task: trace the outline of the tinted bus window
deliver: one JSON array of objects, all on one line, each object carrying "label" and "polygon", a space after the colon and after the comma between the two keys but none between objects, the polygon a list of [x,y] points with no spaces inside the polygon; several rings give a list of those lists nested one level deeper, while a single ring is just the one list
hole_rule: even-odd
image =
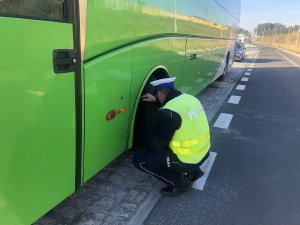
[{"label": "tinted bus window", "polygon": [[5,16],[20,17],[29,18],[33,18],[49,20],[54,20],[63,21],[66,19],[65,6],[65,0],[10,0],[0,0],[0,15]]}]

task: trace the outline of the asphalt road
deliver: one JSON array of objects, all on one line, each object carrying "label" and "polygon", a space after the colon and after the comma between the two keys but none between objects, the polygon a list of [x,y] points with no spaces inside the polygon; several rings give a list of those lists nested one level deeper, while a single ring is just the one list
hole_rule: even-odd
[{"label": "asphalt road", "polygon": [[[203,191],[191,189],[180,196],[171,198],[162,197],[153,209],[143,225],[171,224],[190,225],[194,224],[255,225],[300,225],[300,87],[300,58],[282,51],[267,47],[260,46],[259,53],[255,62],[247,66],[249,70],[247,75],[242,76],[210,123],[212,142],[212,151],[217,153],[216,157]],[[232,114],[232,120],[222,122],[228,122],[229,128],[214,127],[216,121],[221,113]],[[232,95],[241,97],[238,104],[227,103]],[[241,81],[242,78],[248,78],[248,81]]]}]

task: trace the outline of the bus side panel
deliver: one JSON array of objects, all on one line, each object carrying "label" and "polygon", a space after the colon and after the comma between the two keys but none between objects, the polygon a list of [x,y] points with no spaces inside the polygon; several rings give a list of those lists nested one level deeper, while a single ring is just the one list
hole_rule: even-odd
[{"label": "bus side panel", "polygon": [[133,75],[133,79],[131,91],[132,107],[136,102],[136,98],[139,97],[138,93],[142,86],[142,84],[146,77],[152,69],[158,66],[162,66],[166,68],[169,72],[169,76],[177,78],[175,82],[176,87],[180,87],[182,80],[183,65],[184,61],[186,38],[165,38],[163,39],[158,39],[142,43],[139,44],[133,47],[133,69],[132,73]]},{"label": "bus side panel", "polygon": [[216,42],[215,52],[216,58],[216,60],[220,61],[220,65],[211,82],[212,82],[222,75],[224,72],[225,67],[226,65],[227,55],[229,55],[228,64],[228,70],[232,65],[232,55],[234,54],[232,45],[233,41],[229,40],[220,40]]},{"label": "bus side panel", "polygon": [[0,96],[1,100],[0,121],[0,141],[1,145],[0,152],[0,224],[6,225],[15,224],[30,224],[71,194],[75,189],[75,118],[74,73],[54,74],[53,67],[52,50],[57,49],[73,49],[73,37],[72,24],[22,19],[0,17],[0,28],[1,32],[0,41],[1,48],[0,61]]},{"label": "bus side panel", "polygon": [[[84,65],[85,101],[85,143],[83,156],[84,160],[83,170],[84,172],[84,183],[118,156],[126,149],[128,135],[130,94],[131,74],[132,48],[126,48],[94,59]],[[113,116],[110,113],[116,112],[115,117],[107,121],[107,116]],[[121,112],[123,108],[125,111]]]},{"label": "bus side panel", "polygon": [[209,75],[209,79],[207,81],[206,86],[207,86],[212,83],[216,75],[218,76],[222,74],[223,72],[226,61],[226,56],[228,52],[227,49],[229,48],[228,43],[228,41],[220,39],[221,40],[214,40],[213,44],[213,48],[212,53],[209,58],[208,60],[210,61],[209,65],[206,64],[207,67],[206,68],[210,66],[214,69],[210,72],[213,72]]},{"label": "bus side panel", "polygon": [[85,59],[92,58],[100,53],[109,51],[114,48],[143,40],[166,35],[167,34],[178,34],[204,36],[216,38],[225,37],[229,32],[229,27],[224,25],[229,22],[227,13],[213,0],[200,1],[184,0],[179,1],[175,4],[175,0],[154,1],[150,0],[136,1],[110,1],[98,0],[96,1],[88,1],[87,10],[86,44],[85,55]]},{"label": "bus side panel", "polygon": [[[126,5],[126,1],[88,1],[87,27],[86,48],[85,57],[88,58],[98,54],[100,52],[104,52],[113,48],[119,46],[147,37],[164,33],[174,33],[174,17],[163,15],[169,12],[174,12],[174,0],[167,0],[163,2],[152,1],[152,7],[148,6],[150,1],[128,1]],[[159,9],[161,6],[164,10]]]},{"label": "bus side panel", "polygon": [[195,95],[201,91],[212,82],[213,78],[219,69],[220,68],[225,49],[226,42],[223,40],[188,38],[187,41],[186,55],[185,60],[182,91]]}]

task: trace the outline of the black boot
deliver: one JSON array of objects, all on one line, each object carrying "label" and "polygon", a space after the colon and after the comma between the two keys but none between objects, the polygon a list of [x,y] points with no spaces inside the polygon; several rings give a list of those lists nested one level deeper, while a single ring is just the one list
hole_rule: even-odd
[{"label": "black boot", "polygon": [[164,195],[169,196],[177,196],[182,193],[186,191],[190,186],[191,188],[192,183],[191,180],[186,177],[185,176],[181,184],[177,187],[168,186],[161,189],[161,193]]},{"label": "black boot", "polygon": [[204,173],[199,167],[198,169],[194,171],[187,174],[188,179],[192,182],[196,181],[197,180],[204,175]]}]

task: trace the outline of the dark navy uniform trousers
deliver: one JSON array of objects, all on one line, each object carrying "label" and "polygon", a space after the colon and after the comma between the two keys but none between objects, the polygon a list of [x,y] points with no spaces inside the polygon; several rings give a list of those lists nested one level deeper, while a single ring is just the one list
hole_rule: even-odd
[{"label": "dark navy uniform trousers", "polygon": [[186,173],[190,173],[198,169],[202,164],[208,157],[209,153],[197,164],[189,164],[181,162],[176,155],[169,149],[162,152],[155,152],[144,149],[136,149],[133,156],[132,161],[135,167],[145,172],[154,176],[158,179],[165,183],[169,186],[174,187],[179,187],[183,180]]}]

